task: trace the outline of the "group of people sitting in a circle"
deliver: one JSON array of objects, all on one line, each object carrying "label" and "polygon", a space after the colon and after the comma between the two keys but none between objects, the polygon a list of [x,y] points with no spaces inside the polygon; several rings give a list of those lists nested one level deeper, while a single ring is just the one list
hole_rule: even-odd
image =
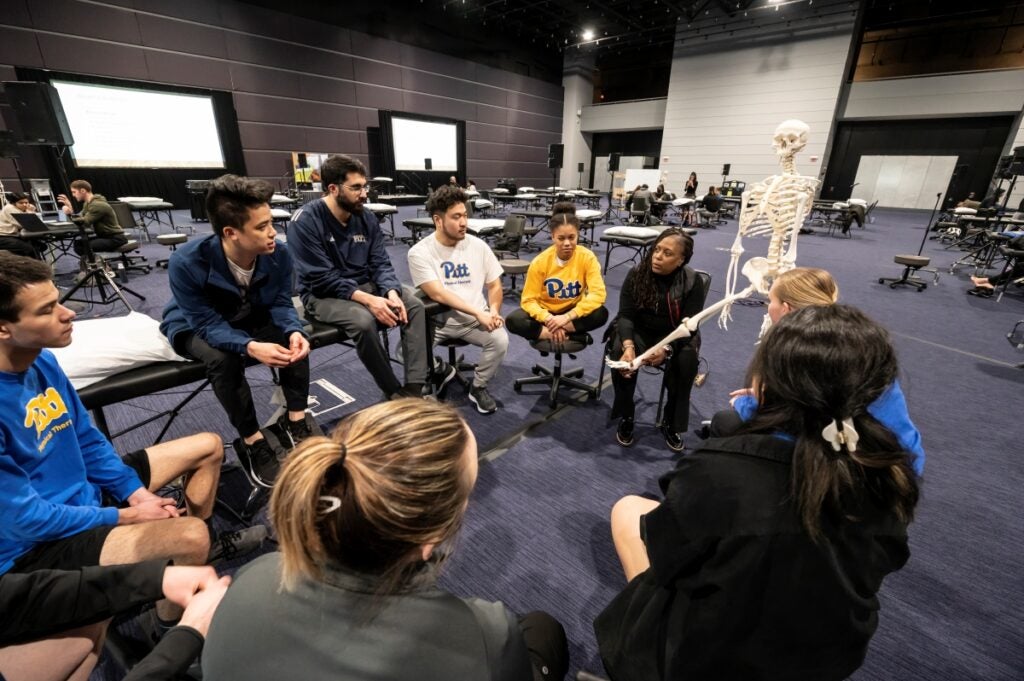
[{"label": "group of people sitting in a circle", "polygon": [[[12,418],[0,419],[0,476],[22,492],[0,501],[0,604],[13,615],[0,628],[0,673],[7,679],[86,678],[95,663],[109,617],[161,597],[174,606],[159,611],[162,639],[129,678],[174,678],[201,651],[205,679],[353,678],[404,679],[562,679],[569,667],[566,631],[550,613],[514,613],[501,603],[453,595],[437,587],[437,575],[456,545],[479,469],[476,437],[452,406],[422,398],[425,382],[450,370],[405,340],[406,385],[379,369],[370,340],[380,326],[426,326],[414,301],[377,257],[379,225],[365,211],[365,171],[328,159],[321,169],[327,196],[295,218],[286,245],[274,242],[264,187],[242,177],[214,181],[208,206],[215,232],[171,266],[171,289],[179,299],[168,306],[176,346],[220,371],[218,395],[244,439],[252,406],[230,403],[245,381],[217,354],[245,353],[272,366],[294,368],[283,429],[295,445],[255,475],[270,488],[270,518],[279,549],[244,566],[230,581],[209,569],[166,565],[171,553],[128,565],[112,565],[110,527],[87,552],[81,536],[111,524],[181,521],[181,512],[136,487],[171,469],[151,449],[123,464],[91,424],[47,348],[70,344],[73,314],[59,303],[48,271],[23,265],[24,257],[0,255],[0,380],[9,394]],[[611,509],[611,537],[628,583],[593,622],[601,657],[611,679],[844,679],[861,665],[878,622],[878,594],[883,578],[908,560],[907,531],[918,497],[925,456],[900,391],[895,353],[885,330],[857,309],[837,303],[838,287],[824,271],[798,268],[776,278],[769,295],[772,324],[754,353],[744,387],[712,422],[711,436],[661,478],[659,498],[624,496]],[[463,190],[444,186],[427,203],[437,228],[410,257],[414,284],[451,310],[430,331],[469,339],[492,351],[491,362],[475,374],[473,387],[486,386],[508,344],[483,342],[503,327],[532,341],[582,340],[608,323],[604,286],[596,256],[578,243],[579,223],[571,206],[555,205],[549,227],[553,245],[533,259],[518,309],[502,318],[499,274],[467,230]],[[360,355],[389,399],[348,416],[325,438],[302,426],[298,400],[309,373],[304,332],[265,286],[290,286],[293,257],[308,314],[353,328]],[[617,315],[605,334],[612,359],[633,360],[702,308],[707,283],[689,264],[694,240],[667,228],[625,279]],[[670,449],[681,451],[701,341],[698,333],[648,354],[646,364],[665,367],[668,398],[663,436]],[[60,430],[76,445],[74,478],[92,494],[88,518],[34,475]],[[635,371],[614,372],[616,439],[624,447],[633,443]],[[255,441],[241,440],[240,459],[251,468]],[[101,491],[124,506],[110,514],[100,508]],[[51,515],[26,526],[24,509],[43,512]],[[231,295],[249,306],[231,308]]]}]

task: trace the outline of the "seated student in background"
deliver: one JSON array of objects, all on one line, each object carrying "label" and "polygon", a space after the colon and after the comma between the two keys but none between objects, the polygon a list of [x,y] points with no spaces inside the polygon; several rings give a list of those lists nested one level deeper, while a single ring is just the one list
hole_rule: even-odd
[{"label": "seated student in background", "polygon": [[629,584],[598,617],[594,626],[605,667],[614,681],[669,679],[788,679],[794,681],[844,680],[861,665],[878,622],[878,592],[885,576],[903,567],[909,556],[907,532],[920,493],[909,456],[893,434],[865,410],[894,382],[898,370],[894,350],[884,329],[851,306],[812,306],[792,313],[770,329],[759,344],[748,374],[761,399],[756,416],[734,437],[710,439],[661,479],[663,502],[632,496],[616,502],[611,519],[613,539]]},{"label": "seated student in background", "polygon": [[[119,223],[113,209],[102,194],[93,194],[91,184],[84,180],[75,180],[70,183],[70,191],[75,200],[83,205],[80,215],[74,215],[72,203],[66,195],[62,194],[57,197],[63,212],[77,224],[83,224],[95,234],[87,240],[93,253],[115,251],[129,241]],[[85,256],[85,240],[77,239],[74,243],[74,252],[80,256]]]},{"label": "seated student in background", "polygon": [[[503,271],[491,248],[483,240],[467,233],[466,194],[458,187],[444,186],[431,195],[426,205],[435,225],[435,233],[417,242],[408,253],[409,268],[413,283],[432,299],[449,307],[451,311],[439,317],[440,325],[434,332],[433,343],[449,339],[459,339],[483,349],[475,370],[469,397],[480,413],[489,414],[497,411],[497,404],[487,389],[488,382],[496,373],[508,350],[508,337],[501,312],[503,293],[501,278]],[[450,375],[454,377],[455,367],[449,367]],[[481,291],[486,288],[486,299]]]},{"label": "seated student in background", "polygon": [[165,634],[150,654],[131,669],[123,681],[153,681],[179,679],[199,655],[211,619],[230,582],[230,577],[219,578],[212,567],[170,566],[165,559],[124,565],[86,567],[74,570],[42,570],[26,574],[7,574],[0,576],[0,610],[5,616],[0,622],[0,676],[8,681],[86,681],[99,659],[110,618],[164,597],[184,609],[179,623]]},{"label": "seated student in background", "polygon": [[[801,267],[787,271],[776,278],[769,292],[768,314],[773,324],[779,322],[785,315],[808,306],[833,304],[838,300],[839,292],[838,287],[831,274],[822,269]],[[882,393],[876,400],[867,406],[867,412],[894,434],[902,447],[912,454],[912,464],[917,475],[922,476],[925,458],[920,435],[910,418],[907,405],[897,378]],[[732,434],[745,422],[750,420],[757,414],[758,402],[755,392],[748,388],[730,392],[732,409],[716,413],[712,420],[710,432],[712,436],[718,437]]]},{"label": "seated student in background", "polygon": [[10,200],[0,211],[0,249],[18,255],[34,258],[38,258],[39,254],[30,241],[19,237],[21,226],[13,216],[14,214],[35,212],[35,208],[28,195],[16,192],[10,194]]},{"label": "seated student in background", "polygon": [[276,242],[269,202],[274,190],[265,181],[226,174],[211,181],[206,198],[207,213],[214,233],[186,243],[171,255],[168,271],[172,298],[164,308],[161,329],[179,354],[202,361],[216,396],[240,437],[234,444],[240,463],[253,484],[271,487],[279,468],[278,457],[260,430],[251,392],[245,376],[245,356],[278,370],[287,410],[278,423],[294,444],[311,435],[305,416],[309,385],[309,343],[292,301],[292,263],[286,245]]},{"label": "seated student in background", "polygon": [[[653,196],[654,201],[670,201],[675,199],[675,195],[667,191],[664,184],[659,184],[654,193]],[[665,213],[666,206],[656,203],[652,203],[652,212],[660,218]]]},{"label": "seated student in background", "polygon": [[716,186],[710,186],[707,192],[702,199],[703,210],[701,214],[705,217],[712,216],[720,210],[722,206],[723,200]]},{"label": "seated student in background", "polygon": [[579,225],[574,204],[566,202],[555,203],[549,229],[554,244],[531,260],[521,298],[521,307],[507,316],[506,325],[510,332],[530,340],[550,340],[558,344],[570,338],[585,342],[587,332],[600,328],[608,322],[608,312],[604,305],[606,292],[598,259],[589,249],[578,245]]},{"label": "seated student in background", "polygon": [[[693,254],[693,239],[677,229],[667,229],[660,234],[642,261],[627,274],[621,291],[618,316],[610,328],[614,340],[611,350],[611,357],[630,362],[677,327],[683,319],[695,316],[704,307],[702,286],[696,272],[687,265]],[[659,367],[667,362],[666,377],[667,396],[664,424],[661,429],[667,445],[674,451],[682,451],[684,447],[682,436],[688,429],[690,392],[697,373],[700,339],[698,330],[692,337],[679,340],[660,349],[644,363]],[[616,435],[617,442],[624,447],[632,446],[634,439],[634,396],[637,379],[636,372],[612,371],[612,378],[615,395],[611,417],[621,419]]]},{"label": "seated student in background", "polygon": [[[344,155],[332,155],[320,166],[326,196],[308,204],[292,217],[289,239],[298,274],[300,294],[309,314],[321,322],[338,326],[355,342],[358,356],[386,397],[421,396],[428,375],[425,310],[414,289],[401,286],[390,260],[377,217],[363,208],[367,198],[366,168],[361,161]],[[400,326],[402,353],[405,365],[405,386],[401,384],[392,369],[390,359],[378,336],[379,325],[389,328]],[[446,368],[436,374],[440,380],[452,373]]]},{"label": "seated student in background", "polygon": [[1005,188],[999,187],[987,194],[982,200],[979,206],[980,209],[997,208],[999,207],[998,203],[1005,192]]},{"label": "seated student in background", "polygon": [[[198,565],[255,549],[267,534],[262,526],[222,536],[211,545],[212,530],[206,525],[212,514],[223,455],[220,437],[207,432],[131,452],[123,460],[95,427],[72,386],[48,348],[69,346],[75,313],[60,305],[48,263],[0,252],[0,490],[0,573],[25,573],[46,569],[76,569],[86,566],[120,564],[167,557],[182,565]],[[178,511],[175,500],[158,496],[153,492],[185,475],[184,495],[188,516]],[[172,603],[160,602],[156,614],[168,626],[180,613]],[[125,504],[120,508],[102,506],[103,494]]]},{"label": "seated student in background", "polygon": [[477,191],[477,189],[474,181],[470,180],[467,180],[466,187],[467,191]]},{"label": "seated student in background", "polygon": [[[996,288],[1006,283],[1024,277],[1024,263],[1018,258],[1010,269],[1005,272],[988,277],[971,276],[971,280],[975,287],[967,293],[988,297],[993,295]],[[1007,242],[1007,247],[1014,250],[1024,250],[1024,236],[1017,236]],[[1024,208],[1024,201],[1022,201],[1022,208]]]},{"label": "seated student in background", "polygon": [[483,681],[497,679],[563,679],[569,662],[564,630],[549,614],[535,612],[519,618],[501,604],[454,596],[436,587],[437,572],[455,542],[478,473],[476,438],[453,408],[430,400],[406,399],[374,405],[343,420],[329,438],[313,437],[294,450],[285,463],[271,499],[271,512],[281,552],[263,556],[240,570],[212,622],[202,660],[205,681],[303,679],[373,679],[377,681]]}]

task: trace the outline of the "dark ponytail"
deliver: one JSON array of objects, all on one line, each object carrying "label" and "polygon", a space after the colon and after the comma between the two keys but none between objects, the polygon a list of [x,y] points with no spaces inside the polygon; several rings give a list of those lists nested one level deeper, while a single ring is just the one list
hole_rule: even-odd
[{"label": "dark ponytail", "polygon": [[[811,306],[788,314],[769,330],[756,352],[748,373],[748,384],[759,390],[759,410],[746,429],[752,432],[785,432],[796,438],[792,470],[792,492],[804,527],[814,539],[820,536],[822,523],[839,524],[881,511],[895,514],[903,522],[911,521],[919,492],[908,452],[902,450],[895,436],[866,411],[897,378],[897,361],[886,330],[855,308],[843,305]],[[831,424],[841,425],[845,418],[850,420],[860,439],[852,452],[844,445],[837,452],[823,436],[823,430]]]}]

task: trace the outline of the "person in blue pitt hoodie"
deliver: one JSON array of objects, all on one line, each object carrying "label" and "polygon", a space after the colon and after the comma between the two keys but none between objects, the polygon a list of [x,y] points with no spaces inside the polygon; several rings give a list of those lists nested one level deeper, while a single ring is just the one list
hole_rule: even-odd
[{"label": "person in blue pitt hoodie", "polygon": [[279,423],[295,445],[311,434],[305,415],[309,386],[309,343],[291,299],[292,261],[284,244],[276,242],[269,202],[274,190],[265,181],[227,174],[211,181],[206,200],[207,212],[215,234],[188,243],[174,253],[169,262],[169,280],[173,297],[164,310],[161,328],[178,353],[204,362],[215,394],[240,437],[234,444],[240,462],[253,484],[271,487],[279,469],[278,458],[260,430],[251,392],[245,377],[246,356],[278,370],[287,408]]}]

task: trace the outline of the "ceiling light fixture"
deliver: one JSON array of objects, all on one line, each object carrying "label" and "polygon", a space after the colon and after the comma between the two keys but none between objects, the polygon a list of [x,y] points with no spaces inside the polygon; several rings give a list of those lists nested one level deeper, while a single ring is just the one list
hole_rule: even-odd
[{"label": "ceiling light fixture", "polygon": [[591,41],[594,37],[594,32],[590,29],[583,29],[582,36],[583,41]]}]

